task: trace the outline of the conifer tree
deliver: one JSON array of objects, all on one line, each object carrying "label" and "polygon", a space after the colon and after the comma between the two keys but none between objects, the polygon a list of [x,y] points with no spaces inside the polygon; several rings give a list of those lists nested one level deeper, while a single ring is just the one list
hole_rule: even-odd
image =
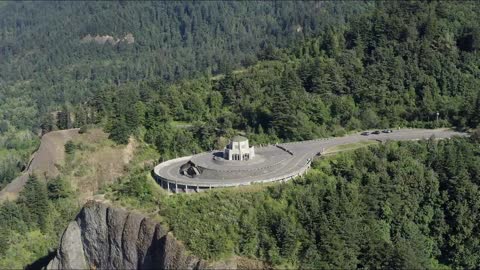
[{"label": "conifer tree", "polygon": [[128,127],[123,118],[124,117],[120,117],[112,122],[109,132],[110,132],[109,138],[119,144],[126,144],[128,143],[129,135],[130,135]]},{"label": "conifer tree", "polygon": [[29,177],[25,185],[24,190],[20,194],[19,200],[21,204],[25,205],[29,211],[32,220],[38,227],[44,231],[46,230],[47,222],[49,214],[49,208],[48,193],[45,184],[39,180],[33,173]]}]

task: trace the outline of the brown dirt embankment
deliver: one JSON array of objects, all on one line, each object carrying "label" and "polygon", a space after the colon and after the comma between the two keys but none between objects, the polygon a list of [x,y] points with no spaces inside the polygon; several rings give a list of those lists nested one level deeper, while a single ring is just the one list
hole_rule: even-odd
[{"label": "brown dirt embankment", "polygon": [[[21,175],[8,184],[0,193],[0,203],[6,200],[15,200],[27,181],[30,174],[34,174],[40,179],[45,181],[58,176],[61,176],[71,184],[73,190],[77,192],[79,201],[83,203],[94,197],[98,190],[112,183],[125,174],[125,166],[129,164],[133,157],[138,143],[131,137],[128,145],[117,145],[108,139],[108,134],[98,128],[94,128],[83,134],[79,134],[77,129],[54,131],[46,134],[42,137],[40,147],[33,155],[29,166]],[[75,154],[67,157],[65,153],[65,143],[70,140],[77,146],[81,145],[80,149],[75,149]]]},{"label": "brown dirt embankment", "polygon": [[20,176],[16,178],[3,189],[0,192],[0,202],[1,202],[7,199],[12,200],[16,199],[19,193],[23,188],[30,174],[35,174],[40,179],[46,179],[58,176],[59,172],[57,166],[63,162],[65,158],[64,146],[66,142],[75,138],[79,135],[79,129],[70,129],[66,130],[62,130],[50,132],[46,134],[42,137],[39,149],[34,153],[31,161],[27,169]]},{"label": "brown dirt embankment", "polygon": [[73,189],[78,193],[80,202],[83,203],[94,197],[97,192],[110,184],[114,183],[125,174],[125,167],[129,164],[133,157],[138,143],[131,137],[128,145],[116,145],[108,139],[108,134],[99,129],[95,128],[90,130],[86,133],[79,136],[72,141],[78,145],[83,145],[83,150],[77,149],[73,158],[69,163],[65,165],[61,171],[62,175],[69,181]]}]

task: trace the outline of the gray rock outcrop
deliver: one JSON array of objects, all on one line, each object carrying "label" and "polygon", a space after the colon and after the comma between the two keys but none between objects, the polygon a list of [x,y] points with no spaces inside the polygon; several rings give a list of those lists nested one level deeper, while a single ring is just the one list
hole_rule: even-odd
[{"label": "gray rock outcrop", "polygon": [[48,264],[47,269],[200,269],[207,268],[207,262],[192,255],[188,254],[184,246],[160,225],[137,213],[131,213],[124,210],[90,200],[83,208],[74,221],[70,223],[62,235],[61,242],[54,259]]}]

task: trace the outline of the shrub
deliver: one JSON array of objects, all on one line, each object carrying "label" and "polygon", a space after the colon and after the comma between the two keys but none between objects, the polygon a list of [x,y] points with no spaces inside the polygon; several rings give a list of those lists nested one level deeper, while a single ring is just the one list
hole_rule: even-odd
[{"label": "shrub", "polygon": [[73,141],[69,140],[70,141],[67,141],[64,147],[65,147],[65,152],[68,154],[73,154],[75,152],[76,148],[76,146]]}]

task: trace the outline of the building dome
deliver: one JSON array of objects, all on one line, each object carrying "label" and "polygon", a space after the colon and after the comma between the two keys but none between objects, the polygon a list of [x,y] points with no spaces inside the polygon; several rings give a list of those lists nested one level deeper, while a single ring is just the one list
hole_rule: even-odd
[{"label": "building dome", "polygon": [[243,142],[247,141],[248,143],[248,139],[247,138],[243,136],[237,135],[238,136],[234,136],[231,141],[234,142]]}]

